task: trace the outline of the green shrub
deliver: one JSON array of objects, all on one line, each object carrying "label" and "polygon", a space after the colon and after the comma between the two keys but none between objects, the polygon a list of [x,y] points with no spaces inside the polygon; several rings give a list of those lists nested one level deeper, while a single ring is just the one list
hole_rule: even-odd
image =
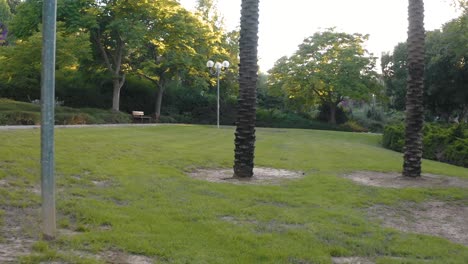
[{"label": "green shrub", "polygon": [[404,121],[404,112],[391,110],[386,112],[380,107],[373,108],[367,107],[361,107],[363,108],[354,109],[351,115],[353,120],[355,120],[358,124],[362,126],[368,130],[375,133],[383,133],[384,127],[390,125],[394,124],[398,124]]},{"label": "green shrub", "polygon": [[[131,115],[121,112],[114,112],[109,110],[105,110],[92,108],[86,108],[78,109],[74,108],[57,106],[55,109],[55,124],[62,125],[87,124],[121,123],[132,123]],[[21,102],[0,98],[0,125],[39,125],[41,121],[40,114],[40,105],[29,103]]]},{"label": "green shrub", "polygon": [[386,126],[383,133],[382,145],[386,148],[401,152],[403,151],[404,143],[404,126],[402,125],[392,125],[390,126]]},{"label": "green shrub", "polygon": [[90,124],[94,123],[92,117],[91,118],[88,114],[82,113],[56,113],[55,118],[55,124],[62,125],[67,125],[86,124]]},{"label": "green shrub", "polygon": [[446,148],[444,158],[448,162],[468,168],[468,138],[463,138],[465,139],[457,139],[451,144]]},{"label": "green shrub", "polygon": [[368,129],[360,125],[360,124],[353,120],[350,120],[340,126],[347,130],[354,132],[368,132]]},{"label": "green shrub", "polygon": [[423,138],[423,142],[424,150],[423,148],[425,158],[436,160],[441,160],[443,156],[444,151],[446,147],[446,145],[450,143],[449,134],[450,136],[450,131],[439,126],[427,124],[423,130],[424,137]]},{"label": "green shrub", "polygon": [[309,119],[298,114],[293,113],[285,112],[275,109],[268,109],[257,109],[256,122],[256,126],[261,127],[288,128],[300,128],[307,129],[328,130],[351,131],[351,129],[344,127],[327,123]]},{"label": "green shrub", "polygon": [[379,133],[383,132],[385,124],[385,120],[377,120],[370,118],[367,117],[367,115],[359,114],[360,113],[356,114],[353,113],[353,120],[363,127],[367,129],[367,130],[375,133]]},{"label": "green shrub", "polygon": [[[330,114],[330,106],[327,104],[321,104],[319,108],[319,113],[317,118],[319,121],[326,122],[328,121]],[[344,111],[342,107],[338,106],[339,107],[336,107],[335,117],[336,121],[337,124],[341,124],[345,123],[348,119],[348,118],[345,111]]]},{"label": "green shrub", "polygon": [[132,118],[130,114],[125,113],[121,112],[106,111],[103,111],[96,113],[90,115],[94,118],[94,123],[109,124],[121,124],[130,123],[132,122]]},{"label": "green shrub", "polygon": [[[423,131],[423,158],[441,161],[460,166],[468,167],[468,138],[466,133],[468,129],[468,125],[460,124],[450,126],[446,125],[430,124],[425,124]],[[393,125],[385,127],[382,141],[382,145],[386,148],[401,152],[403,151],[404,143],[404,127],[401,123],[400,125]]]},{"label": "green shrub", "polygon": [[0,125],[36,125],[40,124],[40,113],[36,112],[20,111],[4,111],[0,112]]},{"label": "green shrub", "polygon": [[168,116],[160,116],[159,122],[162,123],[177,123],[177,120],[175,118]]}]

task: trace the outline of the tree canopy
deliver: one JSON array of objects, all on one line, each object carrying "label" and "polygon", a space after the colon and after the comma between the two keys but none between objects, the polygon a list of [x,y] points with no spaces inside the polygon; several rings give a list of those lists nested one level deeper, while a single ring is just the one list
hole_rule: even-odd
[{"label": "tree canopy", "polygon": [[[119,110],[120,98],[120,91],[125,85],[127,75],[139,75],[151,80],[160,87],[164,87],[164,83],[177,79],[184,82],[188,85],[198,87],[207,87],[211,82],[205,64],[208,59],[230,60],[234,67],[228,70],[232,73],[237,71],[238,54],[237,41],[235,32],[224,32],[222,28],[214,25],[218,20],[205,20],[201,12],[192,13],[186,10],[176,0],[158,0],[144,1],[132,0],[126,1],[104,0],[78,0],[74,1],[58,0],[57,6],[58,20],[62,26],[60,30],[67,34],[87,34],[90,52],[93,57],[83,57],[75,70],[81,70],[86,69],[88,75],[99,74],[107,77],[113,88],[112,99],[112,106],[113,110]],[[19,43],[27,41],[39,31],[41,21],[43,0],[27,0],[16,6],[16,13],[11,23],[11,30]],[[209,9],[213,12],[213,1],[208,1]],[[11,63],[22,60],[11,59]],[[33,62],[29,65],[38,64]]]},{"label": "tree canopy", "polygon": [[333,29],[329,29],[323,32],[319,32],[304,40],[297,51],[290,58],[282,57],[269,72],[270,76],[269,82],[272,87],[277,90],[281,89],[291,101],[299,101],[298,105],[310,107],[318,103],[330,107],[329,123],[336,123],[335,111],[338,104],[347,98],[358,99],[366,99],[378,92],[380,87],[375,70],[375,58],[364,49],[363,45],[369,36],[358,34],[350,34],[337,32]]},{"label": "tree canopy", "polygon": [[[468,48],[466,44],[468,41],[468,14],[465,13],[458,18],[446,23],[441,30],[436,30],[427,32],[426,44],[425,69],[425,106],[428,111],[435,115],[447,120],[452,115],[464,116],[468,112],[468,108],[467,104],[468,100],[468,67],[466,63],[468,59]],[[382,59],[383,78],[385,82],[386,92],[391,98],[391,102],[390,106],[398,110],[403,110],[405,103],[407,72],[407,43],[400,43],[394,49],[392,53],[383,54]]]}]

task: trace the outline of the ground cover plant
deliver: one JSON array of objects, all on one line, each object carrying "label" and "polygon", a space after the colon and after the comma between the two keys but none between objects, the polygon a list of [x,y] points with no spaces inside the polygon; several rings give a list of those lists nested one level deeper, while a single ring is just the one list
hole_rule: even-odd
[{"label": "ground cover plant", "polygon": [[[130,123],[132,120],[129,114],[125,113],[93,108],[79,108],[81,109],[60,106],[56,106],[55,117],[56,124],[63,125],[88,124],[120,123]],[[0,98],[0,125],[39,125],[41,120],[40,115],[40,105],[31,103],[21,102],[3,98]]]},{"label": "ground cover plant", "polygon": [[[302,172],[303,177],[270,185],[254,185],[207,182],[187,176],[196,169],[233,168],[233,127],[216,128],[208,126],[166,125],[141,127],[74,128],[56,129],[56,159],[57,197],[59,234],[56,241],[46,242],[38,239],[40,197],[39,130],[0,130],[0,258],[8,255],[2,251],[9,245],[16,245],[20,263],[54,262],[59,263],[338,263],[337,258],[365,259],[375,263],[465,263],[468,258],[467,244],[453,242],[446,238],[401,231],[384,226],[368,209],[394,208],[394,214],[410,205],[432,203],[456,204],[465,210],[468,204],[468,193],[463,186],[414,187],[401,189],[359,185],[341,175],[358,171],[401,172],[401,154],[380,147],[380,135],[292,129],[257,128],[256,166]],[[424,160],[423,169],[425,173],[451,176],[461,180],[468,180],[468,169],[432,161]]]},{"label": "ground cover plant", "polygon": [[[459,166],[468,167],[468,125],[464,124],[449,124],[426,123],[423,130],[423,158],[445,162]],[[384,131],[382,143],[384,147],[397,151],[403,152],[404,142],[404,128],[403,124],[387,126]]]}]

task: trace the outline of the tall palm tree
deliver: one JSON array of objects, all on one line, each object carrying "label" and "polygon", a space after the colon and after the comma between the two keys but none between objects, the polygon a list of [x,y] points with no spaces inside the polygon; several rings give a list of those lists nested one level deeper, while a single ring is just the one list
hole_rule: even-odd
[{"label": "tall palm tree", "polygon": [[423,115],[424,61],[425,36],[424,21],[424,5],[423,0],[409,0],[408,16],[409,24],[407,46],[408,44],[408,76],[406,102],[406,119],[405,142],[404,160],[403,169],[403,176],[408,177],[421,177],[422,143]]},{"label": "tall palm tree", "polygon": [[235,150],[234,173],[234,177],[247,178],[253,176],[254,159],[255,139],[256,103],[256,86],[258,75],[257,53],[258,41],[259,7],[259,0],[242,0],[241,13],[241,24],[239,45],[240,49],[239,82],[240,87],[239,92],[237,122],[237,126],[235,134]]}]

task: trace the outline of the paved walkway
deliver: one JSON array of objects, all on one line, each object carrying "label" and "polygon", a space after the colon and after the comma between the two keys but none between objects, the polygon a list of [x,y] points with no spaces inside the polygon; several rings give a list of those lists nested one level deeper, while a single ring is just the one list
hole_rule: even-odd
[{"label": "paved walkway", "polygon": [[[177,125],[175,124],[159,124],[161,123],[155,124],[136,124],[131,123],[127,124],[101,124],[81,125],[55,125],[55,128],[79,128],[106,127],[129,127],[134,126],[139,127],[150,126],[171,125]],[[29,126],[0,126],[0,130],[15,130],[34,129],[40,129],[40,125],[31,125]]]}]

